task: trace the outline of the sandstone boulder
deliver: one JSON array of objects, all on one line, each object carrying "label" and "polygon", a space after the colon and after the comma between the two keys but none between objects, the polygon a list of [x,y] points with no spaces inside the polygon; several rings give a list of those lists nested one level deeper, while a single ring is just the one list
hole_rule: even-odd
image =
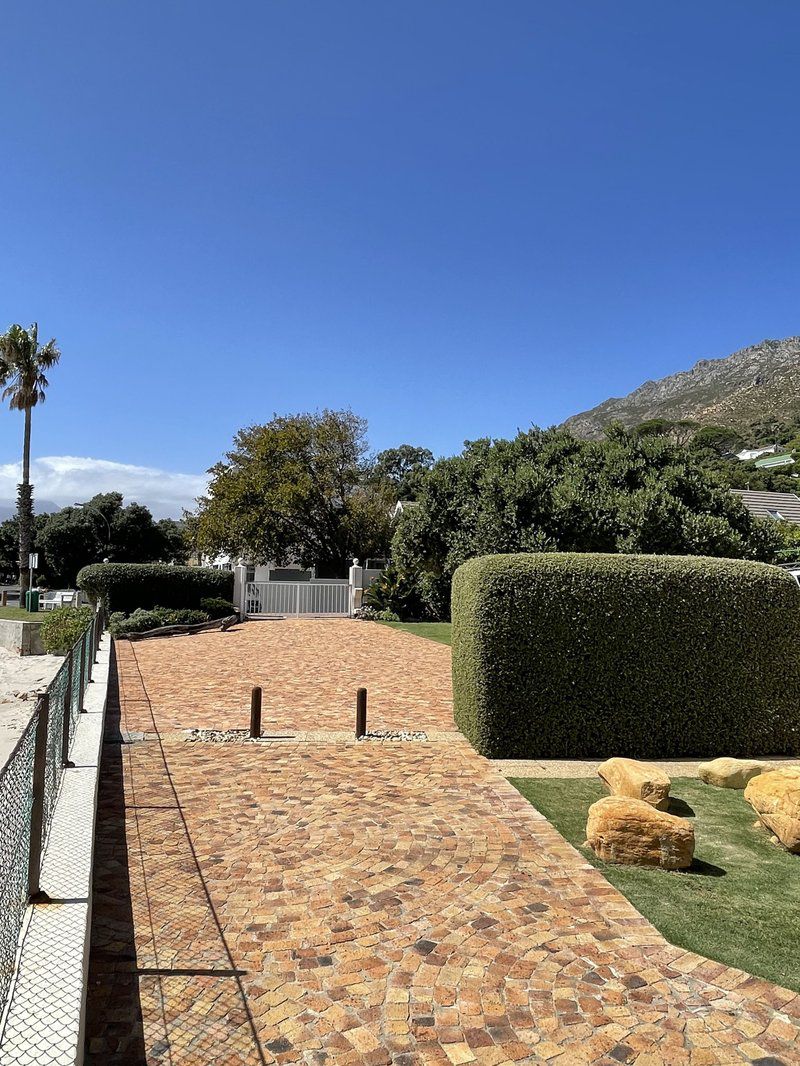
[{"label": "sandstone boulder", "polygon": [[790,852],[800,853],[800,766],[765,772],[752,779],[745,788],[744,799],[755,809],[762,824],[774,834],[782,845]]},{"label": "sandstone boulder", "polygon": [[705,782],[716,787],[743,790],[751,779],[773,768],[771,764],[755,760],[722,757],[699,765],[698,772],[701,779]]},{"label": "sandstone boulder", "polygon": [[598,773],[612,795],[643,800],[660,810],[667,810],[669,806],[670,779],[661,769],[650,764],[627,758],[616,757],[605,761],[598,768]]},{"label": "sandstone boulder", "polygon": [[660,867],[670,870],[685,869],[691,864],[694,850],[694,830],[689,821],[658,810],[643,800],[609,796],[594,803],[589,809],[587,824],[587,845],[603,860],[616,863]]}]

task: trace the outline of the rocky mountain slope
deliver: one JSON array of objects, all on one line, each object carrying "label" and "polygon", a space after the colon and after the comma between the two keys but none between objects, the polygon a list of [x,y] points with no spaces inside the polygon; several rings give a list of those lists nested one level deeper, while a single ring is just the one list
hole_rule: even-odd
[{"label": "rocky mountain slope", "polygon": [[692,369],[645,383],[625,397],[609,399],[588,411],[570,417],[563,425],[577,436],[589,439],[600,437],[604,426],[615,419],[630,427],[652,418],[688,419],[703,425],[745,426],[756,419],[775,417],[783,418],[800,410],[800,336],[779,340],[767,340],[736,352],[725,358],[699,360]]}]

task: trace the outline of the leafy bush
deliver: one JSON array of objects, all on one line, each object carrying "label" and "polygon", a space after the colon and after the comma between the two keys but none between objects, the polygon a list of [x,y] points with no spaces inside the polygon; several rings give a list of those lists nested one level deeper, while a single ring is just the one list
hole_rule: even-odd
[{"label": "leafy bush", "polygon": [[428,613],[421,598],[415,581],[397,568],[394,564],[390,563],[365,591],[363,598],[364,604],[380,611],[389,611],[397,616],[397,620],[418,619],[427,617]]},{"label": "leafy bush", "polygon": [[742,756],[800,752],[800,589],[791,576],[775,567],[753,562],[693,557],[553,553],[487,556],[465,562],[454,574],[452,635],[455,720],[476,748],[485,756],[523,758]]},{"label": "leafy bush", "polygon": [[109,628],[113,636],[118,636],[126,633],[145,632],[151,630],[173,625],[192,625],[204,623],[210,620],[209,614],[205,611],[193,609],[169,609],[161,607],[157,607],[150,610],[138,609],[128,616],[121,612],[114,612],[109,619]]},{"label": "leafy bush", "polygon": [[223,618],[238,613],[237,609],[232,602],[221,598],[209,597],[200,600],[200,609],[208,614],[210,619]]},{"label": "leafy bush", "polygon": [[695,453],[663,436],[641,436],[618,425],[608,427],[606,441],[582,441],[559,429],[526,431],[512,440],[480,440],[467,443],[461,455],[437,461],[421,482],[415,507],[405,510],[396,525],[391,554],[400,571],[414,576],[421,597],[433,618],[449,618],[452,575],[458,566],[470,559],[494,553],[550,551],[714,556],[771,562],[781,540],[775,524],[755,518]]},{"label": "leafy bush", "polygon": [[354,610],[353,617],[358,620],[373,621],[378,620],[379,611],[375,608],[370,606],[363,606]]},{"label": "leafy bush", "polygon": [[40,634],[45,651],[51,654],[67,653],[91,623],[94,615],[93,609],[89,607],[74,608],[69,606],[64,606],[52,610],[44,614],[41,624]]},{"label": "leafy bush", "polygon": [[354,610],[354,618],[361,620],[374,621],[390,621],[394,622],[402,620],[394,611],[388,610],[379,610],[374,607],[368,605]]},{"label": "leafy bush", "polygon": [[121,611],[127,614],[139,608],[150,609],[158,605],[168,608],[200,608],[203,598],[216,598],[231,599],[233,592],[233,574],[229,571],[206,568],[157,564],[136,564],[110,563],[91,565],[83,568],[78,575],[77,584],[93,602],[101,602],[109,613]]}]

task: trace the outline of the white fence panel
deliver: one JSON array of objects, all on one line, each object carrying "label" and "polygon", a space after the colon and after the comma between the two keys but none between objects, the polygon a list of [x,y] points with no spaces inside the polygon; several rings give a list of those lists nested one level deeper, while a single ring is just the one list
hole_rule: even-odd
[{"label": "white fence panel", "polygon": [[294,582],[248,582],[245,591],[245,614],[250,615],[325,615],[348,616],[350,612],[350,587],[348,581],[324,581]]}]

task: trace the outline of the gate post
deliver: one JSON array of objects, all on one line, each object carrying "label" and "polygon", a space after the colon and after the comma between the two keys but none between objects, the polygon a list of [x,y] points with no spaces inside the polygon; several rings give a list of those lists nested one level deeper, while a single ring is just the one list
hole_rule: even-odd
[{"label": "gate post", "polygon": [[240,562],[233,568],[234,584],[233,602],[237,608],[243,621],[246,617],[246,589],[247,567]]},{"label": "gate post", "polygon": [[349,614],[352,618],[355,610],[361,607],[363,592],[363,568],[359,563],[359,559],[354,558],[353,563],[349,571]]}]

